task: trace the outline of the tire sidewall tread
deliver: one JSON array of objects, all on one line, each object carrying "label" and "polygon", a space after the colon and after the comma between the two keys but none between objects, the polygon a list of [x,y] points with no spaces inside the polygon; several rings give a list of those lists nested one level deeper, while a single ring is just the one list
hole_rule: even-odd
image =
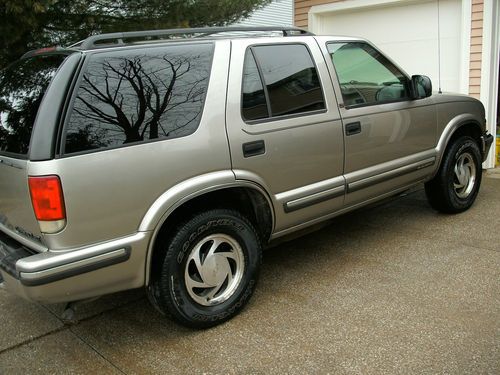
[{"label": "tire sidewall tread", "polygon": [[[236,211],[228,209],[213,209],[194,215],[189,219],[179,225],[167,245],[160,274],[154,277],[148,290],[150,300],[157,309],[185,326],[197,328],[206,328],[222,323],[237,314],[247,303],[254,291],[257,282],[259,270],[262,258],[262,247],[256,230],[249,220]],[[229,234],[238,242],[242,249],[245,261],[245,268],[243,277],[233,295],[227,300],[215,306],[203,306],[196,303],[188,294],[184,280],[184,272],[189,254],[192,249],[202,238],[214,233],[222,233]]]},{"label": "tire sidewall tread", "polygon": [[[439,211],[446,213],[459,213],[464,211],[471,207],[475,200],[478,194],[481,182],[482,173],[481,154],[478,146],[475,140],[468,136],[462,136],[453,141],[447,149],[443,158],[443,160],[437,175],[430,181],[425,186],[426,193],[431,206]],[[465,198],[459,198],[454,191],[454,168],[458,158],[465,152],[469,152],[473,157],[476,169],[475,184],[469,195]]]}]

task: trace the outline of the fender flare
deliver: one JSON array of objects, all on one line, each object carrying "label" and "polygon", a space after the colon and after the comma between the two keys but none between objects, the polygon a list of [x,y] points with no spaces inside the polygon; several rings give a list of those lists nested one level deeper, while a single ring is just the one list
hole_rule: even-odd
[{"label": "fender flare", "polygon": [[272,200],[268,192],[256,182],[245,180],[236,180],[233,172],[229,170],[209,173],[186,180],[174,186],[163,193],[151,206],[145,215],[139,227],[139,231],[147,231],[151,232],[150,239],[147,250],[145,266],[145,285],[149,284],[151,265],[151,261],[154,249],[154,245],[159,232],[165,222],[172,213],[178,208],[190,200],[205,194],[219,190],[230,188],[249,188],[255,190],[266,198],[271,213],[272,229],[275,225],[275,208]]},{"label": "fender flare", "polygon": [[477,117],[471,114],[460,114],[451,119],[445,127],[440,136],[439,140],[435,149],[436,153],[436,169],[432,176],[432,179],[438,171],[443,157],[450,140],[457,130],[465,126],[473,125],[481,134],[483,129],[478,120]]}]

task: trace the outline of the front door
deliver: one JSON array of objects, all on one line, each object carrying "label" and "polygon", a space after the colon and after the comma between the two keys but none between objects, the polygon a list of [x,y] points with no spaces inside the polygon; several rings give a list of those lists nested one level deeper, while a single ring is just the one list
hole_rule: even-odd
[{"label": "front door", "polygon": [[412,100],[410,93],[410,80],[404,72],[368,42],[354,40],[334,41],[325,37],[319,37],[319,41],[332,76],[338,97],[342,98],[341,109],[345,138],[345,162],[344,171],[348,188],[345,203],[349,206],[386,194],[394,193],[426,177],[436,161],[435,148],[437,138],[436,109],[432,98]]}]

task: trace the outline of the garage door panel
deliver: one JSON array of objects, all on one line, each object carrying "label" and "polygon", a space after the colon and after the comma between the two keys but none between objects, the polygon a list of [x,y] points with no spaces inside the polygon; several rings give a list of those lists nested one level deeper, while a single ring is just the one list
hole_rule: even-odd
[{"label": "garage door panel", "polygon": [[[347,35],[361,37],[370,40],[409,74],[424,74],[430,76],[437,90],[439,73],[438,56],[438,10],[436,1],[404,4],[366,8],[319,14],[318,30],[311,30],[319,34],[332,35]],[[440,0],[440,6],[439,28],[441,36],[441,79],[443,91],[460,91],[461,35],[461,0]]]}]

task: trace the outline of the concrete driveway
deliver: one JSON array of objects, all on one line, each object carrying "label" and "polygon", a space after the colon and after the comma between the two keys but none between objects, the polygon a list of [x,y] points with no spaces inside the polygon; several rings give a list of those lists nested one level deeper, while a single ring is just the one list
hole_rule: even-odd
[{"label": "concrete driveway", "polygon": [[395,200],[338,218],[320,230],[265,251],[260,284],[250,304],[239,316],[223,325],[206,331],[195,331],[179,327],[161,316],[150,307],[142,291],[119,293],[80,306],[76,312],[77,323],[65,326],[61,320],[62,306],[44,306],[27,303],[0,290],[0,374],[32,373],[133,374],[155,373],[168,374],[314,374],[500,374],[500,179],[486,177],[475,206],[466,213],[452,216],[438,214],[429,208],[421,189]]}]

